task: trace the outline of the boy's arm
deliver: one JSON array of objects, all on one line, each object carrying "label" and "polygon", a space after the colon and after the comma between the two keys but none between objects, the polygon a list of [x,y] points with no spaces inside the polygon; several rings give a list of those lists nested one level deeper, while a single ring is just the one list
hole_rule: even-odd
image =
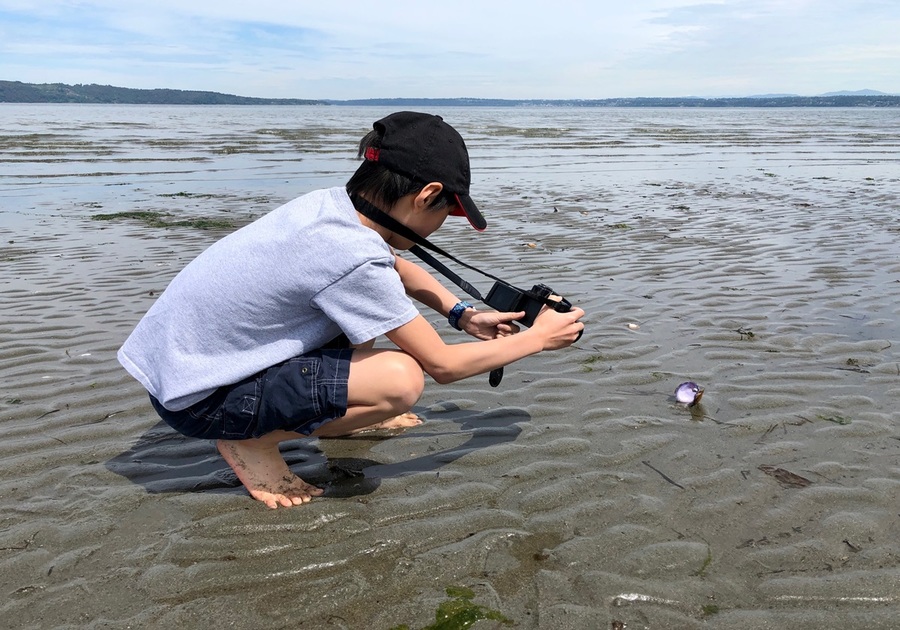
[{"label": "boy's arm", "polygon": [[425,269],[410,261],[395,255],[395,269],[399,275],[408,295],[412,298],[422,303],[446,317],[459,300],[453,293],[448,290]]},{"label": "boy's arm", "polygon": [[[447,289],[425,269],[410,261],[395,255],[395,269],[400,277],[406,291],[409,296],[447,317],[451,309],[460,301],[456,295]],[[465,310],[458,322],[461,329],[479,339],[492,339],[498,336],[504,336],[518,332],[518,327],[510,323],[525,313],[516,313],[478,312],[473,308]]]},{"label": "boy's arm", "polygon": [[478,374],[485,373],[540,351],[558,349],[572,345],[584,325],[578,321],[585,313],[582,309],[575,307],[569,312],[561,313],[546,308],[538,315],[532,327],[515,335],[497,337],[491,340],[448,345],[422,316],[418,316],[408,323],[387,333],[387,337],[401,349],[415,358],[427,373],[439,383],[446,384]]}]

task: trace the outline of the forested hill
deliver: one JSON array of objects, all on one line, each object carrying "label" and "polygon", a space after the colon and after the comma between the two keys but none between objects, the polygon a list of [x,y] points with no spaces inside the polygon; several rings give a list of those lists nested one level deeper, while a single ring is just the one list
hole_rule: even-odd
[{"label": "forested hill", "polygon": [[58,83],[48,84],[35,84],[6,81],[0,81],[0,102],[23,103],[97,103],[108,104],[181,104],[260,105],[314,105],[325,104],[325,101],[300,99],[276,99],[245,97],[214,92],[167,89],[135,89],[93,84],[83,84],[70,85]]},{"label": "forested hill", "polygon": [[569,107],[900,107],[900,96],[880,93],[845,93],[810,96],[778,95],[730,98],[660,97],[592,99],[487,99],[465,98],[392,98],[341,100],[281,99],[246,97],[215,92],[166,89],[138,89],[90,84],[34,84],[0,80],[0,103],[93,103],[97,104],[266,105],[353,105],[403,108],[412,107],[519,107],[523,106],[540,107],[564,106]]},{"label": "forested hill", "polygon": [[900,107],[900,95],[881,94],[877,95],[838,94],[815,96],[766,96],[715,98],[685,97],[650,97],[591,99],[567,99],[563,100],[541,99],[524,99],[520,100],[457,98],[424,99],[408,98],[345,100],[341,101],[327,100],[332,105],[387,106],[395,107],[456,106],[514,107],[519,106],[544,107],[560,106],[569,107],[653,107],[657,108],[680,107],[710,107],[714,108],[731,107]]}]

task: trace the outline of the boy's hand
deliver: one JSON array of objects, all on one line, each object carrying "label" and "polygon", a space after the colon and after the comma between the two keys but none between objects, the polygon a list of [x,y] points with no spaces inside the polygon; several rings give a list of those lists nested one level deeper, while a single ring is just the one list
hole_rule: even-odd
[{"label": "boy's hand", "polygon": [[519,332],[519,327],[513,322],[524,316],[524,312],[511,313],[505,312],[466,310],[460,318],[460,327],[468,334],[482,340],[487,340],[511,335]]},{"label": "boy's hand", "polygon": [[[584,328],[584,324],[578,320],[586,314],[583,309],[574,306],[567,312],[561,313],[547,307],[543,308],[536,318],[531,330],[543,338],[543,350],[554,350],[568,347],[578,339],[580,333]],[[558,296],[551,296],[552,299]]]}]

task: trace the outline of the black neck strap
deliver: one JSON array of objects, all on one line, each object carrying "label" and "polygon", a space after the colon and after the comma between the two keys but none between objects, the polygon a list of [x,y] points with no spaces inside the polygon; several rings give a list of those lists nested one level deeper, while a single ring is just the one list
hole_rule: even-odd
[{"label": "black neck strap", "polygon": [[494,280],[507,284],[503,280],[489,273],[463,262],[432,243],[369,202],[358,195],[352,195],[351,200],[356,210],[379,225],[417,244],[407,250],[438,271],[474,298],[483,301],[483,296],[477,289],[446,266],[429,253],[421,248],[427,248],[453,261],[460,265]]}]

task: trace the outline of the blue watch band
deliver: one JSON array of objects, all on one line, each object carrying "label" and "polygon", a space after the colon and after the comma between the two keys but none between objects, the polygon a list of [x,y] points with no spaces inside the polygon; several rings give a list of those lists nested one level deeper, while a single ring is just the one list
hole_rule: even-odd
[{"label": "blue watch band", "polygon": [[450,311],[448,315],[448,322],[455,330],[461,330],[459,324],[459,320],[465,310],[469,308],[474,308],[471,304],[465,301],[459,301]]}]

